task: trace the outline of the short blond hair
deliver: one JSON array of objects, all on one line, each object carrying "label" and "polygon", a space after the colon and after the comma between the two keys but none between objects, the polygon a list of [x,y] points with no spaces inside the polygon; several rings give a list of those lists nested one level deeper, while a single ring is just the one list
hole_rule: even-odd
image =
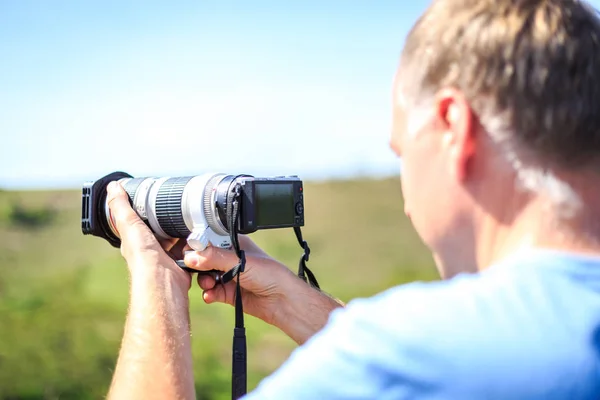
[{"label": "short blond hair", "polygon": [[572,0],[435,0],[409,33],[401,58],[399,81],[404,95],[409,103],[415,104],[443,87],[456,87],[464,93],[482,124],[493,138],[503,142],[517,153],[515,163],[526,163],[528,155],[540,165],[574,170],[585,167],[600,160],[600,24],[594,9],[584,2]]}]

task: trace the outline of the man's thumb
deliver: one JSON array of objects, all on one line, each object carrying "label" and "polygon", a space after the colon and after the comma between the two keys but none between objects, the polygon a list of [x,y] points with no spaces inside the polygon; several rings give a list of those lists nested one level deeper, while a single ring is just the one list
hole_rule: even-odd
[{"label": "man's thumb", "polygon": [[128,195],[119,183],[112,181],[107,187],[107,201],[110,211],[110,217],[121,237],[125,234],[127,229],[139,218],[131,206]]}]

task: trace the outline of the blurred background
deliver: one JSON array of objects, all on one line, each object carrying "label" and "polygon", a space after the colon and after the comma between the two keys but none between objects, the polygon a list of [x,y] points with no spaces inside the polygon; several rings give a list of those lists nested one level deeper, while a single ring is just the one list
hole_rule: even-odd
[{"label": "blurred background", "polygon": [[[388,146],[391,118],[391,84],[405,35],[428,2],[372,1],[150,1],[0,0],[0,399],[98,399],[106,395],[117,356],[127,307],[128,273],[119,252],[100,239],[80,234],[81,184],[119,169],[136,176],[175,176],[217,171],[271,176],[295,173],[305,180],[306,235],[313,251],[310,264],[324,290],[345,301],[373,294],[408,281],[438,279],[430,257],[403,215],[398,162]],[[230,353],[234,313],[229,305],[204,305],[199,287],[190,290],[195,378],[199,399],[230,399]],[[249,389],[280,365],[296,345],[275,328],[248,317]],[[258,232],[252,237],[269,252],[295,270],[300,253],[292,230]]]}]

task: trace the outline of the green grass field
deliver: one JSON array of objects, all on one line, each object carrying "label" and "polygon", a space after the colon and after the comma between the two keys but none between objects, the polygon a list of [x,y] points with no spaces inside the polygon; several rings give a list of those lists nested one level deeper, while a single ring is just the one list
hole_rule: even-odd
[{"label": "green grass field", "polygon": [[[127,305],[128,277],[126,267],[118,251],[99,238],[81,235],[80,226],[80,191],[22,192],[0,191],[0,399],[95,399],[104,397],[110,382],[120,343]],[[438,278],[430,256],[403,215],[400,187],[397,179],[305,183],[306,226],[303,232],[312,249],[310,264],[324,290],[345,301],[374,294],[392,286],[415,280],[433,280]],[[196,285],[190,292],[195,378],[199,399],[230,399],[231,338],[234,319],[233,308],[226,305],[205,305],[201,298],[201,291]],[[295,347],[294,343],[277,329],[248,316],[247,327],[249,358],[249,390],[280,365]],[[271,231],[254,233],[253,238],[269,253],[295,270],[300,253],[293,231]]]}]

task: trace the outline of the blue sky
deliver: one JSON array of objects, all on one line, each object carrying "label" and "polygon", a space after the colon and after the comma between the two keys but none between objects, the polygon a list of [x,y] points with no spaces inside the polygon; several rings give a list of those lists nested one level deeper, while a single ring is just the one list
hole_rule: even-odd
[{"label": "blue sky", "polygon": [[78,187],[84,181],[120,169],[137,176],[198,174],[209,171],[266,175],[297,174],[309,180],[359,175],[381,176],[398,172],[398,161],[389,149],[391,83],[406,32],[429,2],[425,1],[232,1],[220,0],[172,1],[60,1],[0,0],[0,188]]}]

